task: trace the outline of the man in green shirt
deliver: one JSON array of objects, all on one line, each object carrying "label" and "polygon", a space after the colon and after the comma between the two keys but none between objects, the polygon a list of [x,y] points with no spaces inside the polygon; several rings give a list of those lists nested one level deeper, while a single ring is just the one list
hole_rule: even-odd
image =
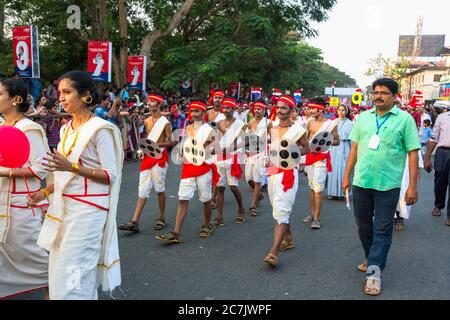
[{"label": "man in green shirt", "polygon": [[365,252],[366,260],[357,267],[361,271],[366,272],[366,284],[363,292],[369,295],[379,295],[381,291],[381,273],[385,268],[387,257],[392,241],[393,225],[395,212],[399,197],[403,173],[407,155],[409,155],[409,186],[405,195],[406,206],[416,204],[418,197],[417,186],[418,170],[418,152],[421,148],[414,119],[407,113],[397,108],[394,104],[398,90],[398,83],[391,79],[383,78],[373,82],[373,96],[375,108],[369,111],[363,112],[357,119],[349,136],[353,143],[342,184],[343,190],[347,190],[351,187],[350,176],[354,168],[353,191],[354,213],[360,239]]}]

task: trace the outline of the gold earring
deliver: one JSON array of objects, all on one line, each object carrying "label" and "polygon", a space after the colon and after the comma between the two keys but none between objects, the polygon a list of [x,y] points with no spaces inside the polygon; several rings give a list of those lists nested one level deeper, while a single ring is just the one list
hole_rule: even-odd
[{"label": "gold earring", "polygon": [[23,102],[23,98],[20,96],[18,96],[19,99],[17,103],[20,104]]},{"label": "gold earring", "polygon": [[89,97],[83,97],[82,100],[85,104],[90,104],[94,101],[93,100],[92,96],[87,96]]}]

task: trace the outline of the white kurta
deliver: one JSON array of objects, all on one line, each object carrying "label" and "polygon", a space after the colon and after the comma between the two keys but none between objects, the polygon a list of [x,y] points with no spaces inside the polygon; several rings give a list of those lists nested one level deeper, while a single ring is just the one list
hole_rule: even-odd
[{"label": "white kurta", "polygon": [[[49,279],[50,300],[90,300],[97,299],[97,275],[101,251],[102,241],[110,207],[110,187],[121,173],[117,171],[117,162],[123,160],[116,157],[115,142],[110,129],[99,129],[89,141],[80,157],[79,164],[87,168],[105,171],[109,177],[110,185],[97,183],[81,176],[75,175],[63,190],[63,208],[62,222],[55,241],[50,249]],[[76,136],[77,130],[83,130],[84,125],[74,131],[69,123],[69,129],[64,151],[68,152]],[[62,153],[64,126],[61,130],[61,141],[58,146],[58,150]],[[59,177],[56,172],[55,180]]]},{"label": "white kurta", "polygon": [[[0,178],[7,183],[11,183],[10,212],[10,223],[5,242],[0,244],[0,298],[18,294],[32,290],[42,288],[48,286],[48,255],[45,250],[39,247],[36,243],[38,236],[42,226],[42,210],[45,209],[45,203],[33,210],[27,208],[27,199],[28,191],[22,178],[15,178],[11,181],[7,182],[8,178]],[[33,172],[36,178],[27,178],[27,182],[31,192],[37,192],[41,187],[41,180],[46,178],[47,172],[41,164],[43,158],[46,154],[45,138],[39,130],[28,130],[25,133],[30,143],[30,155],[28,160],[24,167]],[[19,129],[20,125],[31,121],[27,119],[23,119],[16,124]],[[8,169],[0,167],[0,172]]]}]

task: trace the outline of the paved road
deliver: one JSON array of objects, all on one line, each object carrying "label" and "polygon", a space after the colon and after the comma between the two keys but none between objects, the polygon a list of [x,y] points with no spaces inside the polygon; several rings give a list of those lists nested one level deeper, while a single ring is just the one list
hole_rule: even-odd
[{"label": "paved road", "polygon": [[[450,228],[444,225],[444,217],[438,218],[432,217],[430,213],[433,206],[433,189],[432,176],[423,172],[419,188],[419,203],[414,207],[411,220],[406,222],[406,230],[395,233],[382,284],[383,293],[380,297],[372,298],[362,293],[364,275],[355,268],[363,257],[363,251],[358,238],[352,213],[346,209],[344,202],[324,201],[321,223],[323,229],[313,232],[301,220],[310,210],[306,177],[302,176],[295,206],[291,219],[296,248],[280,254],[280,265],[275,271],[262,262],[272,243],[274,221],[271,215],[271,207],[267,196],[262,202],[261,215],[256,218],[248,217],[245,225],[237,225],[233,223],[237,208],[230,190],[226,190],[225,209],[225,227],[216,230],[211,238],[201,239],[196,236],[203,221],[202,204],[196,199],[191,203],[182,234],[183,243],[179,245],[167,245],[153,238],[157,233],[152,227],[157,215],[157,198],[153,193],[147,205],[141,223],[141,233],[132,235],[121,232],[119,238],[122,267],[122,289],[126,296],[119,292],[113,293],[117,299],[180,299],[184,300],[255,299],[273,300],[286,299],[450,299]],[[118,216],[119,223],[130,219],[137,195],[138,164],[127,162],[125,166]],[[180,168],[172,166],[167,177],[167,219],[170,225],[163,231],[170,231],[174,224]],[[240,188],[248,211],[250,197],[250,188],[242,183]],[[39,292],[21,298],[34,299],[41,297]],[[109,299],[107,295],[101,294],[100,299]]]}]

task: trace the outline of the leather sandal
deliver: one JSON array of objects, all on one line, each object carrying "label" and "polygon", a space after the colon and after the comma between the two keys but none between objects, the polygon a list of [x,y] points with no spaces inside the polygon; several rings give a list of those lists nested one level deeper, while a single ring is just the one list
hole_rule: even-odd
[{"label": "leather sandal", "polygon": [[139,225],[139,223],[135,221],[130,220],[128,223],[123,223],[118,226],[119,231],[120,230],[129,231],[136,233],[140,232]]}]

